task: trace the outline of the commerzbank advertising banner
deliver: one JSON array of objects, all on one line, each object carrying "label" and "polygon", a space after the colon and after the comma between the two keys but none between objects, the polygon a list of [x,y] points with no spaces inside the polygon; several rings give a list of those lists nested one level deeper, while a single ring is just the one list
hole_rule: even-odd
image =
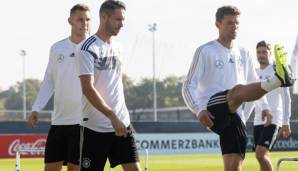
[{"label": "commerzbank advertising banner", "polygon": [[[141,153],[144,153],[144,149],[148,150],[150,154],[186,154],[207,153],[221,153],[220,146],[219,138],[216,134],[212,133],[153,133],[151,134],[145,133],[143,134],[136,134],[136,141]],[[284,139],[279,137],[273,147],[273,151],[298,151],[298,134],[292,134],[290,138]],[[247,151],[253,151],[253,135],[248,135]]]},{"label": "commerzbank advertising banner", "polygon": [[140,150],[140,153],[142,153],[142,150],[147,149],[150,154],[182,154],[205,153],[217,153],[221,152],[220,149],[219,137],[215,134],[211,133],[151,133],[145,133],[143,134],[136,134],[136,141],[137,145]]}]

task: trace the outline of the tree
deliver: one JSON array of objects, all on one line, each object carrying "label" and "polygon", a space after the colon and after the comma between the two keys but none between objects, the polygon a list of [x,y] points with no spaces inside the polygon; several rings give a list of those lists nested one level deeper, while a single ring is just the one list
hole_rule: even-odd
[{"label": "tree", "polygon": [[126,104],[129,109],[135,109],[135,102],[137,95],[136,96],[135,86],[133,80],[130,78],[125,74],[124,73],[122,78],[123,80],[124,93],[126,101]]},{"label": "tree", "polygon": [[5,109],[5,102],[7,98],[9,95],[9,91],[7,90],[3,91],[1,91],[0,94],[0,108],[1,110]]},{"label": "tree", "polygon": [[131,109],[146,108],[150,108],[152,105],[152,101],[153,97],[152,92],[152,80],[151,80],[147,78],[143,78],[140,82],[139,84],[134,87],[135,95],[131,105],[132,106],[134,107]]},{"label": "tree", "polygon": [[[142,78],[140,82],[136,84],[126,75],[124,75],[123,78],[124,91],[127,105],[129,109],[152,108],[153,104],[153,90],[152,92],[153,84],[153,80],[148,78]],[[157,104],[158,108],[170,107],[181,106],[185,106],[181,93],[182,81],[185,77],[170,76],[162,80],[156,80],[157,98]]]},{"label": "tree", "polygon": [[[5,108],[8,109],[13,109],[17,110],[18,109],[22,109],[23,103],[23,82],[17,82],[16,85],[10,87],[8,91],[9,93],[7,94],[9,94],[6,100],[5,101]],[[40,82],[39,80],[35,79],[26,79],[26,107],[27,109],[31,109],[32,106],[39,90]]]},{"label": "tree", "polygon": [[182,86],[182,82],[184,78],[185,77],[169,76],[163,80],[164,88],[164,90],[160,92],[161,95],[163,99],[163,107],[168,107],[183,106],[185,105],[184,102],[181,92]]}]

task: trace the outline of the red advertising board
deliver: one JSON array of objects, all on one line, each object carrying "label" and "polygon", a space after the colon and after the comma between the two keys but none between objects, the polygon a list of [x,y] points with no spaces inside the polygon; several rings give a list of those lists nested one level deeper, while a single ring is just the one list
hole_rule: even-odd
[{"label": "red advertising board", "polygon": [[47,134],[0,134],[0,158],[13,158],[16,156],[16,152],[19,150],[30,149],[38,149],[39,151],[22,152],[20,157],[28,157],[26,158],[33,157],[43,157],[44,155],[43,148],[44,150],[45,146]]}]

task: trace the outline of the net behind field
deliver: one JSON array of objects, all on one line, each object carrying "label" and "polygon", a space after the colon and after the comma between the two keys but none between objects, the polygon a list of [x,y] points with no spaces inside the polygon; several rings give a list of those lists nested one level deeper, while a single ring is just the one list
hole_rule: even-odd
[{"label": "net behind field", "polygon": [[[23,111],[19,110],[0,110],[0,121],[27,121],[23,119]],[[41,111],[39,115],[39,121],[51,122],[51,115],[53,111]],[[27,111],[26,114],[26,118],[28,117],[31,111]]]},{"label": "net behind field", "polygon": [[[161,108],[157,109],[157,121],[165,121],[169,122],[170,121],[193,122],[197,122],[197,120],[195,116],[187,107],[183,106],[179,107]],[[131,121],[134,122],[153,121],[154,119],[153,110],[151,109],[136,109],[134,110],[129,110],[130,116]],[[3,121],[28,121],[23,119],[23,111],[21,110],[0,110],[0,122]],[[50,111],[41,111],[39,117],[39,121],[41,121],[50,122],[51,118],[52,111],[48,110]],[[293,122],[298,121],[298,106],[296,105],[292,105],[292,114],[290,119],[292,123]],[[292,95],[292,99],[293,103],[298,100],[298,95]],[[254,114],[251,114],[249,119],[247,120],[252,123]],[[27,118],[31,111],[28,110],[26,113]]]}]

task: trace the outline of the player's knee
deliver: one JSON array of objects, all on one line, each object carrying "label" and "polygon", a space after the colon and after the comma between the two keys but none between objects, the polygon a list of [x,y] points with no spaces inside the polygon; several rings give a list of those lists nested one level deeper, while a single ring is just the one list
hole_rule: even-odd
[{"label": "player's knee", "polygon": [[235,161],[235,159],[231,162],[230,166],[228,170],[235,171],[241,170],[242,166],[242,160],[238,160],[236,159]]},{"label": "player's knee", "polygon": [[255,155],[257,160],[260,161],[264,161],[265,159],[265,155],[262,151],[258,150],[257,149]]},{"label": "player's knee", "polygon": [[227,100],[231,102],[236,102],[234,103],[238,102],[241,102],[242,95],[241,91],[243,90],[241,90],[244,85],[239,84],[235,86],[230,90],[229,91],[227,95]]}]

